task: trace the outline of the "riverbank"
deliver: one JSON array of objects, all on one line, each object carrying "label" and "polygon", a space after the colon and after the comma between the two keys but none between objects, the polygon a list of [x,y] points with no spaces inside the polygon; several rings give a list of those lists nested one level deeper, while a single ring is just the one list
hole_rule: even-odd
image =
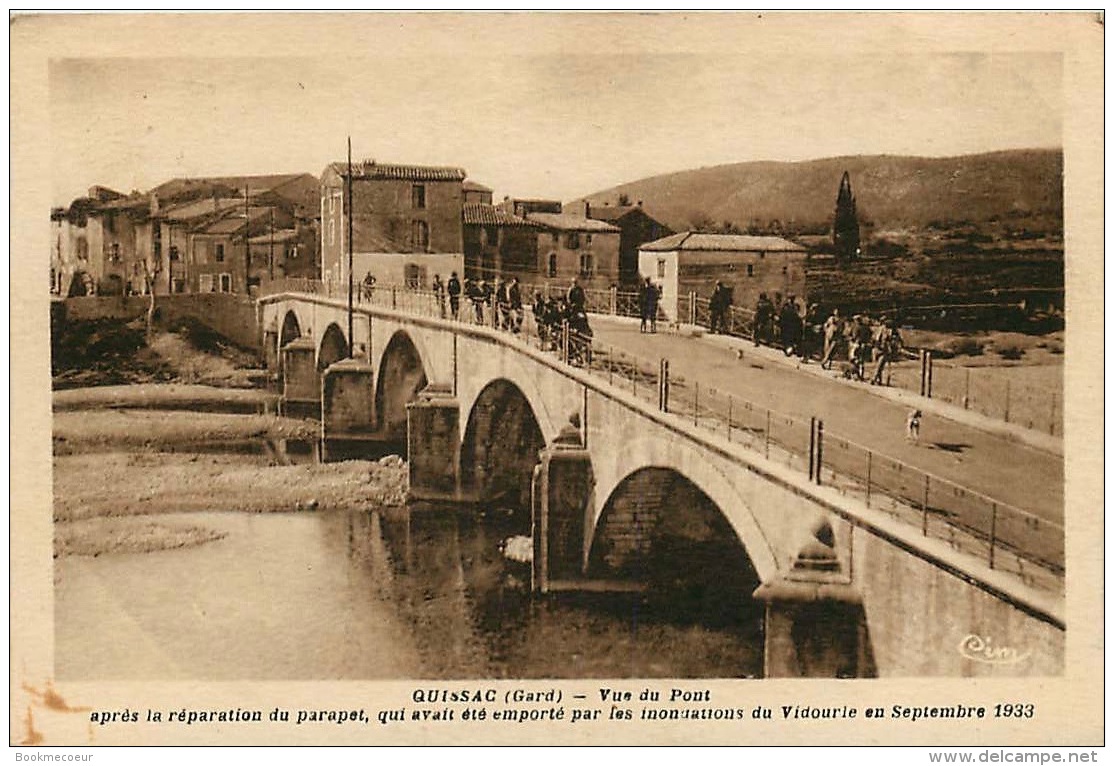
[{"label": "riverbank", "polygon": [[[407,465],[395,455],[376,461],[357,460],[318,465],[313,462],[311,449],[320,429],[316,422],[270,415],[122,408],[104,403],[130,399],[147,401],[197,395],[198,391],[161,391],[159,386],[149,386],[138,396],[96,389],[66,391],[66,409],[54,413],[54,486],[55,556],[96,555],[113,552],[139,553],[198,545],[223,537],[202,525],[160,522],[160,514],[211,511],[312,513],[337,509],[370,509],[404,504],[408,484]],[[285,448],[296,444],[306,447],[301,464]],[[91,409],[78,409],[84,397]]]}]

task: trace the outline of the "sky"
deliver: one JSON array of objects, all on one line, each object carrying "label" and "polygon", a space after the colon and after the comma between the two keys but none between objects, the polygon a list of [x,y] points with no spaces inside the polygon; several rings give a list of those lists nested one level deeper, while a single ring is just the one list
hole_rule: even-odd
[{"label": "sky", "polygon": [[83,56],[52,58],[48,68],[53,203],[63,206],[96,183],[122,191],[144,190],[177,176],[303,172],[319,175],[328,162],[344,159],[349,134],[355,160],[461,166],[471,178],[503,195],[568,199],[659,173],[751,160],[801,160],[853,154],[953,155],[1003,149],[1062,146],[1063,60],[1059,53],[995,51],[921,51],[809,50],[782,43],[770,50],[670,50],[662,45],[545,49],[537,53],[478,40],[459,42],[451,50],[413,45],[379,54],[370,46],[338,55],[277,55],[201,56]]}]

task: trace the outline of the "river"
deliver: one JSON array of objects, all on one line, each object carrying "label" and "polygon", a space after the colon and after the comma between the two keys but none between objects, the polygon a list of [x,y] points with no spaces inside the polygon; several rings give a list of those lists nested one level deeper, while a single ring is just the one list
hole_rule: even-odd
[{"label": "river", "polygon": [[112,553],[93,557],[69,556],[55,560],[56,674],[60,680],[302,680],[647,677],[753,677],[761,673],[761,626],[755,606],[709,612],[677,593],[623,594],[566,594],[530,599],[527,586],[528,573],[505,561],[498,546],[508,533],[507,523],[441,508],[354,512],[159,514],[157,521],[204,526],[224,534],[224,538],[193,547],[146,553]]}]

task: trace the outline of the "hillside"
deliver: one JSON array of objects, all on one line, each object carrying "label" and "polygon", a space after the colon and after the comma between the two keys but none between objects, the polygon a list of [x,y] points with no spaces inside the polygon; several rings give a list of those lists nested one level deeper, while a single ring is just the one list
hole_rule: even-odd
[{"label": "hillside", "polygon": [[1032,228],[1054,233],[1062,232],[1062,151],[1057,149],[1033,149],[939,158],[878,155],[830,158],[803,162],[750,162],[709,167],[646,178],[585,196],[593,205],[616,204],[621,193],[633,200],[643,200],[646,211],[676,231],[729,222],[742,229],[766,228],[776,220],[789,232],[822,233],[830,223],[842,171],[849,171],[861,221],[873,224],[875,231],[1015,219]]}]

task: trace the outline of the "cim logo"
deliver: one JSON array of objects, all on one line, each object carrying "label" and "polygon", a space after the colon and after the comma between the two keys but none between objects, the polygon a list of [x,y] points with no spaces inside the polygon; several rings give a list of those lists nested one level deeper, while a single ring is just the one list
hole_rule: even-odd
[{"label": "cim logo", "polygon": [[971,660],[988,664],[1016,664],[1029,658],[1030,652],[1023,653],[1012,647],[995,645],[992,638],[988,636],[984,637],[976,634],[969,634],[962,639],[958,647],[959,653],[964,657]]}]

